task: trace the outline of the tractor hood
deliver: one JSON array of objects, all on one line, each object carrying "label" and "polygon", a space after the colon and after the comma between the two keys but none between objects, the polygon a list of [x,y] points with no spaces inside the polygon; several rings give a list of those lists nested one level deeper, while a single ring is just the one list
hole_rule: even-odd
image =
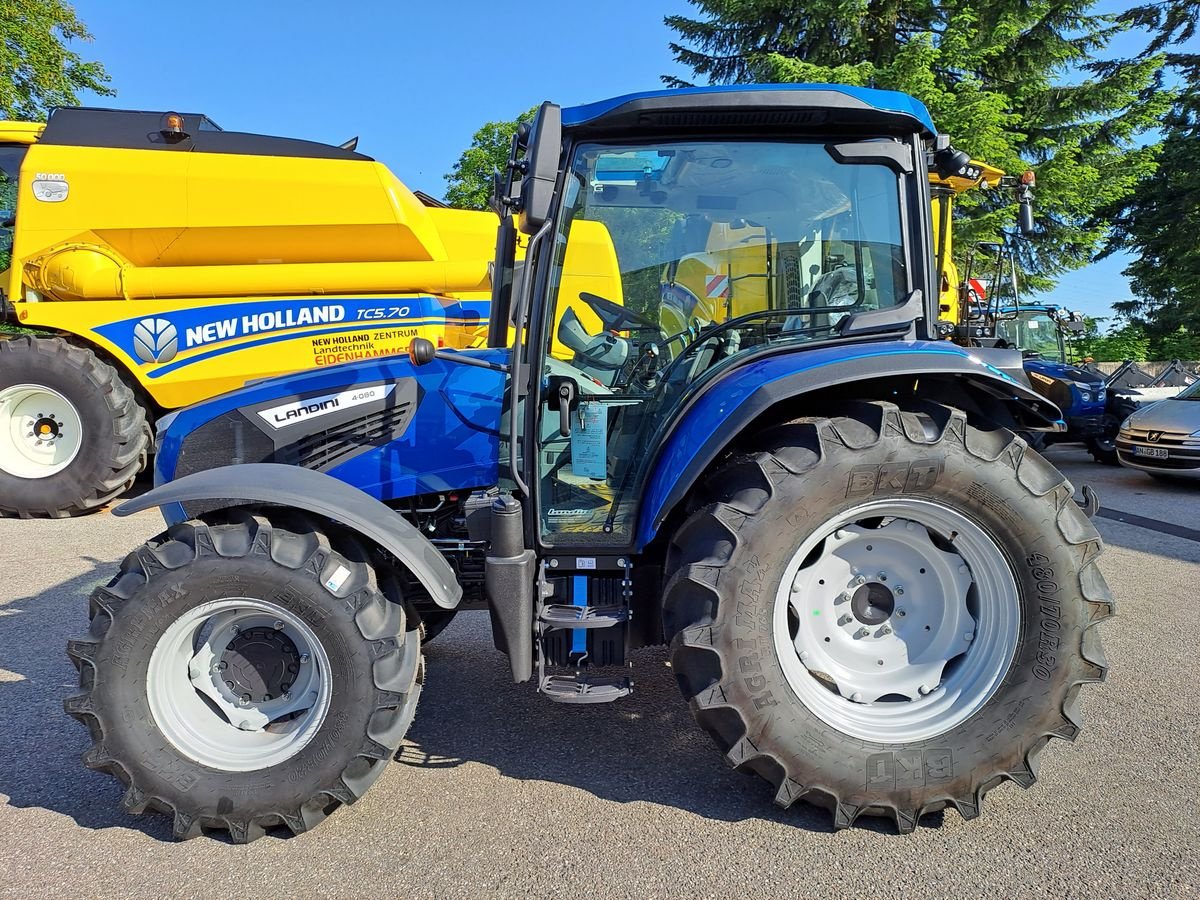
[{"label": "tractor hood", "polygon": [[[496,484],[504,374],[439,360],[416,368],[405,355],[349,364],[266,380],[173,413],[160,421],[154,479],[158,485],[198,471],[236,463],[273,462],[299,466],[330,474],[379,499],[395,500],[418,495],[469,489]],[[503,349],[464,352],[495,362],[505,362],[509,353]]]}]

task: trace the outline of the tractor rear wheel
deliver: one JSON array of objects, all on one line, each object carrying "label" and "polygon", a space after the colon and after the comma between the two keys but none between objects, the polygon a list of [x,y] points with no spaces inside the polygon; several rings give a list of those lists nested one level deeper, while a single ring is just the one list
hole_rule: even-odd
[{"label": "tractor rear wheel", "polygon": [[381,774],[410,725],[420,689],[421,655],[417,630],[407,631],[403,605],[388,599],[371,566],[335,550],[321,531],[297,533],[274,527],[264,516],[247,514],[228,524],[182,523],[128,556],[113,581],[92,593],[90,634],[67,649],[80,672],[82,694],[66,701],[66,711],[88,726],[94,744],[83,757],[86,766],[115,775],[127,786],[122,805],[130,812],[161,811],[173,817],[175,837],[186,840],[209,830],[225,830],[236,843],[250,842],[277,825],[297,834],[311,829],[339,805],[355,802]]},{"label": "tractor rear wheel", "polygon": [[1102,543],[1062,475],[1009,431],[974,428],[961,412],[932,404],[907,412],[885,403],[862,403],[837,418],[797,421],[762,434],[758,451],[733,459],[709,478],[706,500],[674,537],[663,611],[673,670],[698,722],[712,736],[731,765],[769,779],[781,807],[802,799],[831,809],[835,827],[848,827],[861,815],[891,816],[901,832],[912,831],[921,815],[953,805],[966,819],[977,815],[986,792],[1005,779],[1030,787],[1037,777],[1039,753],[1054,736],[1072,741],[1081,729],[1078,696],[1081,685],[1103,680],[1107,669],[1094,624],[1112,614],[1112,599],[1095,562]]},{"label": "tractor rear wheel", "polygon": [[94,511],[126,490],[146,465],[150,442],[146,413],[114,367],[99,359],[91,350],[74,345],[59,337],[23,336],[0,340],[0,516],[60,518]]}]

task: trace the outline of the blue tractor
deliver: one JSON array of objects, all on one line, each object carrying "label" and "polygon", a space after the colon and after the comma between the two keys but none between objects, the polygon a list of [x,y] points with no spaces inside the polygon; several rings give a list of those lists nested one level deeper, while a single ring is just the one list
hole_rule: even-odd
[{"label": "blue tractor", "polygon": [[[453,353],[416,339],[407,359],[377,359],[261,382],[170,416],[160,427],[156,487],[117,512],[160,507],[169,527],[126,558],[116,576],[90,597],[90,633],[69,645],[83,691],[65,704],[93,737],[83,761],[124,781],[126,810],[166,812],[180,840],[214,829],[244,843],[275,827],[298,834],[364,794],[392,758],[413,719],[425,676],[421,643],[460,609],[485,609],[513,677],[554,702],[580,705],[618,701],[635,690],[635,649],[666,644],[682,695],[729,765],[761,776],[778,806],[804,801],[828,808],[836,828],[881,815],[907,833],[923,814],[949,807],[972,819],[988,791],[1006,779],[1030,787],[1046,744],[1080,732],[1079,689],[1107,672],[1095,624],[1112,613],[1112,600],[1095,561],[1103,545],[1064,477],[1016,434],[1058,427],[1059,410],[1026,384],[1018,352],[959,347],[938,339],[928,171],[962,164],[920,103],[900,93],[826,85],[770,85],[654,91],[566,109],[547,102],[517,138],[503,184],[488,349]],[[611,297],[576,289],[573,236],[607,234],[619,279]],[[736,311],[738,292],[766,302],[714,322],[692,314],[706,306]],[[513,258],[519,233],[528,240],[522,263]]]},{"label": "blue tractor", "polygon": [[1082,330],[1084,326],[1082,317],[1054,304],[1022,304],[1002,310],[996,321],[997,346],[1019,349],[1022,353],[1024,369],[1032,387],[1056,405],[1062,412],[1066,427],[1065,431],[1040,433],[1028,441],[1038,449],[1052,443],[1065,442],[1083,442],[1099,460],[1104,440],[1108,394],[1104,376],[1071,362],[1068,348],[1071,335]]}]

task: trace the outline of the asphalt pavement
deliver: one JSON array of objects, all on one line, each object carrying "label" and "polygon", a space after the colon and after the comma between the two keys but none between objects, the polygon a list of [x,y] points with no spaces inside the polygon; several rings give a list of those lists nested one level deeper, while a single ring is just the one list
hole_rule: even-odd
[{"label": "asphalt pavement", "polygon": [[428,650],[428,683],[402,756],[357,805],[340,810],[315,831],[295,839],[268,837],[244,848],[208,837],[176,845],[165,818],[127,816],[117,806],[122,790],[112,778],[85,770],[79,758],[89,742],[82,727],[62,713],[62,698],[75,692],[76,675],[64,652],[66,640],[85,631],[87,592],[109,578],[123,554],[160,529],[156,512],[118,519],[106,513],[69,521],[0,521],[0,874],[0,896],[211,897],[339,896],[760,897],[1194,897],[1200,895],[1200,720],[1195,701],[1200,675],[1200,484],[1171,486],[1132,471],[1095,466],[1074,446],[1048,452],[1075,484],[1092,483],[1101,495],[1100,529],[1109,547],[1100,564],[1118,600],[1118,617],[1101,627],[1111,668],[1109,682],[1084,691],[1085,730],[1075,744],[1056,743],[1044,756],[1040,782],[1029,792],[1007,783],[989,795],[981,818],[965,823],[953,812],[925,817],[914,835],[898,836],[890,824],[872,822],[834,834],[824,810],[774,808],[767,784],[729,770],[693,722],[658,648],[637,653],[635,695],[609,706],[570,708],[539,699],[530,685],[512,685],[504,658],[492,648],[486,613],[463,613]]}]

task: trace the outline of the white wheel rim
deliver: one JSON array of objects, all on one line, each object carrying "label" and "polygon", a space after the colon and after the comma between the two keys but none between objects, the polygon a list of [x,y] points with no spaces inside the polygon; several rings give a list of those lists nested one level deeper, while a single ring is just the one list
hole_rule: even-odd
[{"label": "white wheel rim", "polygon": [[863,504],[830,519],[802,543],[787,566],[775,606],[773,624],[776,650],[789,685],[803,704],[827,724],[853,737],[880,743],[906,743],[924,740],[949,731],[975,714],[991,698],[1007,673],[1017,646],[1020,623],[1019,592],[1010,562],[992,537],[964,514],[928,500],[899,499]]},{"label": "white wheel rim", "polygon": [[17,384],[0,390],[0,470],[19,478],[38,479],[52,476],[69,466],[78,455],[82,442],[82,422],[73,404],[58,392],[43,386],[31,384]]},{"label": "white wheel rim", "polygon": [[229,598],[201,604],[183,615],[165,631],[152,653],[147,674],[147,692],[151,713],[160,731],[180,753],[203,765],[223,771],[253,771],[277,765],[298,754],[320,729],[328,711],[332,693],[330,667],[326,652],[310,627],[293,613],[275,604],[250,598]]}]

